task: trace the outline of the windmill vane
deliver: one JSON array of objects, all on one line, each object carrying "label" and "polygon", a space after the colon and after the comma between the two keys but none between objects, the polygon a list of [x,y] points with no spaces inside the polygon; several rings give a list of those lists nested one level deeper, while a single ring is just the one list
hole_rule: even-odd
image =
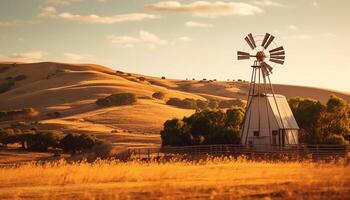
[{"label": "windmill vane", "polygon": [[267,148],[273,148],[273,146],[281,146],[294,144],[298,144],[298,132],[299,128],[289,106],[285,96],[274,93],[273,87],[269,76],[272,72],[273,68],[269,62],[282,65],[284,64],[285,56],[285,52],[283,46],[277,46],[273,35],[266,33],[260,45],[257,42],[256,38],[250,32],[244,39],[250,48],[250,52],[237,51],[237,60],[247,60],[254,58],[253,68],[251,78],[247,102],[246,110],[241,131],[241,144],[257,145],[260,148],[263,144]]}]

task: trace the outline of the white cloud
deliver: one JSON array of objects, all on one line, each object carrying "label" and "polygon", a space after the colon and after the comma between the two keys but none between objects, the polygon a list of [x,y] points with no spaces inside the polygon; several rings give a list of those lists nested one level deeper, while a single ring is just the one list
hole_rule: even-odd
[{"label": "white cloud", "polygon": [[193,40],[189,37],[185,36],[181,37],[180,36],[179,40],[185,42],[189,42]]},{"label": "white cloud", "polygon": [[93,14],[87,15],[82,15],[74,14],[67,12],[58,13],[55,7],[49,6],[41,9],[39,16],[45,18],[58,19],[66,21],[70,21],[83,23],[94,24],[112,24],[121,22],[134,21],[140,21],[148,19],[153,19],[158,18],[158,16],[150,14],[142,13],[132,13],[124,14],[109,16],[101,16]]},{"label": "white cloud", "polygon": [[14,27],[16,26],[31,25],[39,22],[36,21],[24,20],[23,20],[14,20],[10,21],[0,21],[0,27]]},{"label": "white cloud", "polygon": [[261,8],[247,3],[239,2],[226,2],[218,1],[214,2],[202,1],[197,1],[187,4],[182,4],[177,1],[164,1],[153,4],[147,6],[150,10],[159,11],[168,11],[175,12],[190,13],[196,16],[205,17],[213,17],[229,15],[236,15],[243,16],[254,15],[264,12]]},{"label": "white cloud", "polygon": [[263,6],[278,7],[286,7],[285,5],[274,1],[268,0],[261,0],[259,1],[253,1],[254,4]]},{"label": "white cloud", "polygon": [[320,8],[320,6],[318,2],[314,1],[314,3],[313,1],[311,5],[316,8]]},{"label": "white cloud", "polygon": [[293,30],[297,30],[299,28],[295,25],[292,24],[288,26],[288,29]]},{"label": "white cloud", "polygon": [[86,54],[67,53],[64,53],[63,56],[63,60],[66,62],[70,62],[74,63],[81,62],[89,62],[96,61],[96,60],[93,56]]},{"label": "white cloud", "polygon": [[53,5],[69,5],[69,4],[82,1],[83,0],[47,0],[46,3],[46,4]]},{"label": "white cloud", "polygon": [[137,44],[144,44],[151,48],[155,48],[156,45],[166,45],[168,42],[165,40],[160,39],[157,35],[148,32],[143,30],[140,30],[138,36],[134,37],[130,36],[119,36],[113,35],[107,36],[107,38],[111,43],[119,45],[126,47],[133,47]]},{"label": "white cloud", "polygon": [[26,52],[18,52],[12,53],[9,55],[7,57],[12,60],[21,61],[25,61],[29,62],[41,60],[47,53],[42,51],[30,51]]},{"label": "white cloud", "polygon": [[191,21],[186,21],[184,25],[187,27],[192,28],[208,28],[212,27],[212,24],[203,23]]}]

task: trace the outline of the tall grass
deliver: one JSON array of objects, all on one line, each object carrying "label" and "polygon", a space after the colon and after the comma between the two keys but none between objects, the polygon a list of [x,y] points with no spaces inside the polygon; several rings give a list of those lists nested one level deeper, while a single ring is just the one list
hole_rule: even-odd
[{"label": "tall grass", "polygon": [[144,163],[139,161],[121,162],[111,160],[107,161],[99,160],[93,163],[82,162],[71,164],[64,161],[53,163],[39,164],[31,163],[17,167],[0,168],[0,199],[126,199],[179,199],[198,198],[209,199],[246,198],[250,199],[261,198],[277,198],[286,199],[290,198],[309,199],[322,197],[340,199],[350,197],[350,167],[341,162],[333,163],[289,162],[249,161],[245,159],[213,159],[196,162],[188,162],[177,160],[163,163],[155,162]]}]

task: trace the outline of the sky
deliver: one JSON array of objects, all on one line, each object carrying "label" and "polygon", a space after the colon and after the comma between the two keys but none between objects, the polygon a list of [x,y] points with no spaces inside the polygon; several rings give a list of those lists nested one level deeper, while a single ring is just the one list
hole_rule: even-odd
[{"label": "sky", "polygon": [[212,79],[225,80],[240,79],[249,80],[251,75],[251,65],[253,60],[238,61],[235,54],[239,50],[250,51],[243,37],[251,33],[259,38],[267,32],[275,36],[275,46],[283,45],[286,52],[286,59],[284,65],[275,65],[271,79],[273,83],[290,84],[326,88],[350,93],[350,55],[348,49],[350,42],[350,0],[292,0],[266,0],[210,1],[180,0],[176,1],[146,0],[0,0],[0,61],[40,62],[45,61],[80,63],[94,63],[104,65],[114,69],[128,72],[179,79]]}]

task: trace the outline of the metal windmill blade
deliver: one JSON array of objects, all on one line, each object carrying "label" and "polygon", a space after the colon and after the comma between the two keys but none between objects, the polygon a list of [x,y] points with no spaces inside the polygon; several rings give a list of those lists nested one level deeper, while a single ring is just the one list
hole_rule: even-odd
[{"label": "metal windmill blade", "polygon": [[263,62],[261,63],[261,67],[263,74],[266,76],[270,76],[268,75],[272,74],[272,72],[273,68],[265,62]]},{"label": "metal windmill blade", "polygon": [[250,32],[247,37],[246,35],[245,39],[244,37],[245,40],[248,44],[253,51],[256,47],[256,44],[252,34]]},{"label": "metal windmill blade", "polygon": [[270,55],[270,57],[269,61],[272,62],[279,64],[284,64],[285,56],[285,52],[283,46],[279,46],[281,47],[278,47],[269,51]]},{"label": "metal windmill blade", "polygon": [[237,52],[237,56],[238,60],[250,59],[250,54],[246,52],[238,51]]}]

